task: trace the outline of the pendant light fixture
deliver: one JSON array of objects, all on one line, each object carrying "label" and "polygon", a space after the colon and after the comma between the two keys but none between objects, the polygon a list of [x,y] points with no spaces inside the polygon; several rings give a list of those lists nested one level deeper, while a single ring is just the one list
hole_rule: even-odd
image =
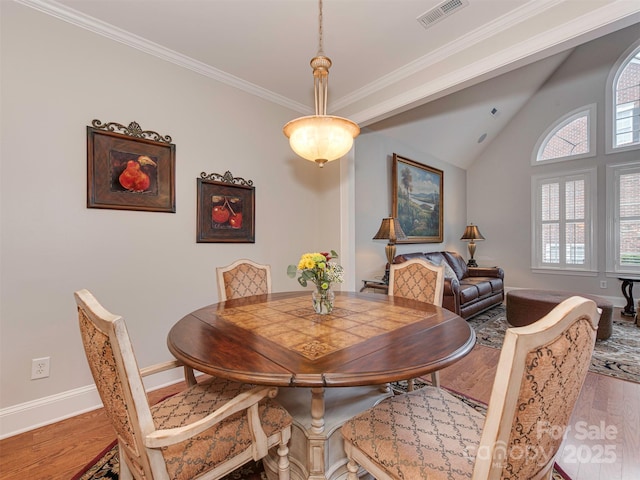
[{"label": "pendant light fixture", "polygon": [[319,0],[319,47],[317,55],[311,60],[310,64],[313,69],[315,105],[315,115],[298,118],[287,123],[283,128],[283,132],[289,140],[292,150],[301,157],[317,163],[321,168],[326,163],[344,156],[352,147],[354,138],[361,132],[357,124],[345,118],[326,115],[329,69],[332,64],[330,59],[324,55],[322,38],[323,32],[322,0]]}]

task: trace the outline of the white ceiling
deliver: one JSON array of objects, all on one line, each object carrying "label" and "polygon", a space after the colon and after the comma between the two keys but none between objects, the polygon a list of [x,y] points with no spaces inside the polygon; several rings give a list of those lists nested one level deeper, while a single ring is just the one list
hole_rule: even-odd
[{"label": "white ceiling", "polygon": [[[465,168],[479,152],[478,136],[485,132],[490,139],[558,65],[569,48],[640,21],[640,0],[463,0],[469,3],[425,29],[416,19],[420,15],[446,2],[435,0],[323,0],[323,51],[333,62],[329,77],[329,114],[345,116],[359,123],[411,143],[441,159]],[[312,0],[57,0],[15,0],[26,5],[285,106],[306,115],[313,111],[313,79],[309,61],[318,51],[318,1]],[[478,127],[463,143],[458,139],[455,153],[444,137],[453,130],[461,112],[467,120],[476,117]],[[446,106],[433,100],[511,71],[510,78],[497,79],[461,93]],[[524,73],[514,70],[552,56]],[[494,106],[499,110],[497,116],[489,113]]]}]

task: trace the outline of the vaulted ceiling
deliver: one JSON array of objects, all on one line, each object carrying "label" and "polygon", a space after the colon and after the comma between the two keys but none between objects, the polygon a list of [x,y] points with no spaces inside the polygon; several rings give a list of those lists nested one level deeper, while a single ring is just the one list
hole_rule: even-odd
[{"label": "vaulted ceiling", "polygon": [[[345,116],[365,126],[409,142],[443,160],[466,168],[484,145],[477,140],[484,134],[491,138],[561,62],[571,48],[621,28],[640,23],[640,3],[636,0],[371,0],[323,0],[323,51],[333,62],[329,77],[329,114]],[[309,61],[318,51],[318,1],[307,0],[15,0],[46,13],[242,89],[306,115],[313,111],[313,79]],[[478,127],[463,140],[457,137],[454,153],[448,137],[462,121]],[[444,104],[435,100],[459,91]],[[427,13],[427,28],[417,19]]]}]

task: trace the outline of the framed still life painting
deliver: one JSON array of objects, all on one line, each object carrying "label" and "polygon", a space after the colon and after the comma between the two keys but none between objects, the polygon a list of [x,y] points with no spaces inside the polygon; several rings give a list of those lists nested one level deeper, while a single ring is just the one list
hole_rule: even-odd
[{"label": "framed still life painting", "polygon": [[87,126],[87,207],[176,213],[175,194],[175,145],[171,143],[171,136],[161,136],[155,132],[142,130],[136,122],[130,123],[128,127],[112,122],[104,124],[98,120],[93,120],[91,127]]},{"label": "framed still life painting", "polygon": [[255,243],[255,188],[252,181],[233,176],[228,170],[224,175],[201,173],[201,177],[197,179],[197,243]]},{"label": "framed still life painting", "polygon": [[406,236],[405,240],[398,240],[397,243],[441,243],[443,239],[443,171],[422,164],[400,156],[394,153],[392,167],[392,216],[398,219],[400,225]]}]

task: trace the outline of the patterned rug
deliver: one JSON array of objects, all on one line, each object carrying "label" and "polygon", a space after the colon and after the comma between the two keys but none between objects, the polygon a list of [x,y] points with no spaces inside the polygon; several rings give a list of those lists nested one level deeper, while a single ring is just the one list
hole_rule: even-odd
[{"label": "patterned rug", "polygon": [[[100,455],[79,473],[74,476],[71,480],[116,480],[119,478],[119,464],[117,444],[115,440],[111,445],[104,450]],[[266,476],[264,473],[261,462],[250,462],[225,476],[220,480],[266,480]]]},{"label": "patterned rug", "polygon": [[[626,320],[614,309],[613,326],[613,333],[609,339],[596,341],[590,371],[634,382],[640,383],[640,328],[630,319]],[[500,349],[502,345],[505,331],[509,326],[506,320],[506,309],[504,305],[499,305],[469,320],[469,324],[475,329],[478,344]]]}]

